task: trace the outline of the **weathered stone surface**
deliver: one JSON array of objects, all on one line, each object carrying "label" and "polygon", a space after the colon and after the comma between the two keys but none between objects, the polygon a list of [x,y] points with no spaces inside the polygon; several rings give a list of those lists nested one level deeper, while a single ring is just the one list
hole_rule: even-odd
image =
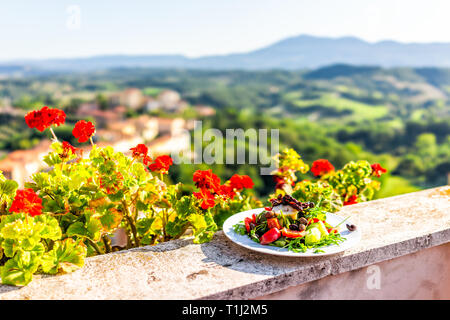
[{"label": "weathered stone surface", "polygon": [[376,300],[380,299],[395,300],[405,299],[410,300],[450,300],[450,273],[448,272],[450,263],[450,242],[429,248],[362,268],[326,277],[282,290],[266,296],[258,297],[258,299],[267,300],[346,300],[351,299]]},{"label": "weathered stone surface", "polygon": [[31,284],[23,288],[0,286],[0,299],[211,299],[249,299],[264,296],[293,286],[349,271],[446,243],[450,241],[450,187],[443,187],[346,207],[338,214],[344,217],[351,215],[353,220],[362,231],[362,240],[359,245],[341,254],[327,257],[307,258],[291,258],[270,256],[246,250],[228,241],[220,231],[212,242],[200,245],[192,244],[191,240],[178,240],[151,247],[146,247],[89,258],[84,268],[73,273],[59,276],[36,276]]}]

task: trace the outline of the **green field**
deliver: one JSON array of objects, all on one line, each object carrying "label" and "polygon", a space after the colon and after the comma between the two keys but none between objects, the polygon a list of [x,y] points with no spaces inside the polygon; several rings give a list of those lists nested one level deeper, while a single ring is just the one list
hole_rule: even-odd
[{"label": "green field", "polygon": [[341,97],[337,94],[323,94],[319,99],[306,99],[296,98],[294,94],[290,93],[286,98],[294,105],[299,108],[304,109],[310,107],[320,107],[334,111],[334,110],[341,111],[350,111],[351,115],[344,117],[347,119],[349,118],[361,120],[373,120],[381,118],[388,114],[388,107],[381,105],[371,105]]}]

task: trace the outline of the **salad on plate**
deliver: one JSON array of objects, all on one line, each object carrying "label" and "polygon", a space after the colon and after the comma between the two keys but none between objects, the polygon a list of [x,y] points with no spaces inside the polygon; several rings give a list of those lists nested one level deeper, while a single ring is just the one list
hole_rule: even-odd
[{"label": "salad on plate", "polygon": [[[256,242],[265,245],[287,248],[293,252],[305,252],[309,249],[313,249],[315,253],[319,253],[324,252],[320,249],[332,245],[338,245],[346,240],[339,231],[339,227],[345,220],[335,226],[328,223],[326,212],[312,202],[300,202],[291,196],[287,195],[280,195],[276,198],[270,200],[272,207],[267,207],[260,213],[245,218],[244,221],[234,225],[234,231],[239,234],[246,235]],[[348,231],[353,231],[356,227],[353,225],[347,225]]]}]

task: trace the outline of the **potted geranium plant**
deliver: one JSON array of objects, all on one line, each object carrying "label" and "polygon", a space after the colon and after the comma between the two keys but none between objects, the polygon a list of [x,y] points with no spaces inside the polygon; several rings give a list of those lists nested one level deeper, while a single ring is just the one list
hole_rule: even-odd
[{"label": "potted geranium plant", "polygon": [[121,248],[111,246],[111,238],[119,227],[124,229],[128,235],[126,248],[155,244],[191,234],[196,243],[209,241],[218,227],[216,221],[222,221],[223,217],[237,210],[250,209],[255,200],[242,191],[253,187],[253,183],[248,176],[235,175],[222,185],[220,179],[209,170],[194,173],[193,178],[199,190],[183,197],[180,191],[180,184],[169,184],[165,178],[172,164],[171,156],[163,155],[152,158],[147,147],[142,143],[131,149],[131,157],[115,151],[112,147],[98,148],[91,139],[95,133],[95,125],[82,119],[76,123],[72,133],[82,143],[89,141],[92,145],[88,156],[84,157],[82,150],[65,141],[59,142],[52,128],[66,122],[64,111],[45,107],[40,110],[30,112],[24,117],[28,126],[43,131],[49,128],[53,137],[52,150],[44,159],[50,170],[34,174],[24,188],[17,190],[17,183],[0,176],[1,206],[0,241],[1,272],[2,284],[25,285],[30,282],[34,273],[39,272],[52,274],[70,272],[81,267],[86,256],[112,252]]}]

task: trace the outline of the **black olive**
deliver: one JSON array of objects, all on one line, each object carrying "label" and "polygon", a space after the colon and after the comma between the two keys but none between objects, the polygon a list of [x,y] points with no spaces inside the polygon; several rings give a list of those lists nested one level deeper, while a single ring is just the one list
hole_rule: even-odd
[{"label": "black olive", "polygon": [[352,224],[351,225],[347,224],[346,225],[347,229],[350,231],[355,231],[357,229],[356,225]]},{"label": "black olive", "polygon": [[308,221],[306,218],[302,217],[299,219],[299,224],[307,225]]},{"label": "black olive", "polygon": [[305,224],[301,224],[298,226],[298,230],[301,231],[307,230],[306,229],[306,225]]},{"label": "black olive", "polygon": [[266,219],[269,219],[274,217],[275,216],[273,212],[266,212],[265,215]]},{"label": "black olive", "polygon": [[298,225],[294,224],[290,224],[289,227],[290,230],[293,230],[298,231],[299,229]]}]

